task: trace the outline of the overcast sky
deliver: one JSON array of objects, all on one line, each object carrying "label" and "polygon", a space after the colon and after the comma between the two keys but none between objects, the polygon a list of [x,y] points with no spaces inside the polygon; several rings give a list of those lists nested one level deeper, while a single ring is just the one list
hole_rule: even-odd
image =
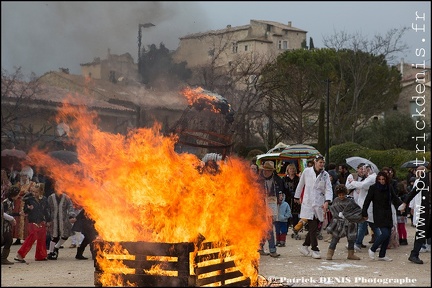
[{"label": "overcast sky", "polygon": [[[249,24],[251,19],[276,21],[282,23],[292,22],[292,26],[307,31],[307,38],[312,37],[316,48],[322,48],[323,36],[330,36],[342,31],[352,34],[359,33],[370,39],[376,34],[385,35],[390,29],[425,25],[426,31],[410,29],[405,35],[403,40],[410,48],[405,55],[398,55],[410,63],[421,63],[424,59],[430,67],[431,41],[431,6],[430,1],[336,2],[285,1],[281,2],[235,2],[225,1],[203,2],[88,2],[23,2],[1,1],[1,67],[9,72],[13,71],[15,67],[21,66],[25,74],[34,72],[39,76],[49,71],[57,71],[60,67],[69,68],[71,73],[80,75],[80,64],[91,62],[96,57],[106,58],[108,49],[114,54],[130,53],[136,63],[138,51],[138,24],[152,23],[156,26],[142,29],[142,47],[163,42],[168,49],[175,50],[179,43],[179,38],[188,34],[226,28],[227,25],[237,26]],[[415,49],[425,48],[428,55],[425,59],[415,55]],[[426,14],[426,21],[416,18],[416,10],[418,15]]]}]

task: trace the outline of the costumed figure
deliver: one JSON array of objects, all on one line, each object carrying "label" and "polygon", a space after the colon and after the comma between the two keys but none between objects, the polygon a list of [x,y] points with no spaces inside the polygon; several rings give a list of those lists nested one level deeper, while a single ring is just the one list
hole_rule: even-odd
[{"label": "costumed figure", "polygon": [[49,228],[49,233],[51,236],[51,240],[49,249],[50,253],[48,255],[48,260],[57,260],[59,252],[60,247],[68,238],[74,234],[72,230],[72,224],[75,220],[75,212],[72,200],[64,193],[58,193],[57,191],[48,197],[48,203],[51,215],[51,221]]},{"label": "costumed figure", "polygon": [[[31,192],[31,189],[36,183],[31,180],[33,177],[34,173],[32,168],[28,166],[24,166],[20,172],[20,180],[17,185],[20,189],[19,197],[15,200],[14,207],[14,213],[19,213],[24,210],[24,203],[23,198],[26,194]],[[23,240],[27,237],[28,233],[27,229],[26,229],[28,221],[27,220],[27,216],[23,213],[19,214],[21,215],[15,218],[17,223],[14,227],[13,237],[16,238],[14,245],[20,245],[22,240]]]}]

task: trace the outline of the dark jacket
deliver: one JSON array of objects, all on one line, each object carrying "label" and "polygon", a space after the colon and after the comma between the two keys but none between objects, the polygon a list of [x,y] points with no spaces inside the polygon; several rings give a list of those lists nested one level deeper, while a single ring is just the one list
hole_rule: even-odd
[{"label": "dark jacket", "polygon": [[[279,191],[285,192],[286,191],[283,179],[279,176],[278,176],[276,172],[273,172],[271,177],[265,178],[262,174],[260,180],[261,180],[262,186],[265,189],[262,191],[268,191],[266,196],[272,196],[277,197]],[[273,182],[272,180],[271,183],[270,187],[267,187],[266,180],[270,179],[273,178]]]},{"label": "dark jacket", "polygon": [[87,216],[84,209],[81,209],[77,216],[76,217],[76,222],[73,224],[72,231],[75,231],[80,232],[91,241],[93,240],[97,237],[97,233],[94,226],[94,222],[91,218]]},{"label": "dark jacket", "polygon": [[299,182],[300,178],[298,175],[295,175],[293,179],[292,179],[287,175],[286,175],[282,177],[284,184],[284,191],[286,196],[285,201],[287,201],[289,204],[294,197],[295,191]]},{"label": "dark jacket", "polygon": [[[24,213],[28,215],[28,222],[30,223],[34,223],[39,224],[42,222],[49,222],[50,220],[50,214],[47,199],[44,195],[41,199],[36,199],[32,193],[28,193],[23,197],[24,205]],[[33,205],[33,209],[29,209],[29,205]]]},{"label": "dark jacket", "polygon": [[393,204],[397,210],[399,206],[403,203],[400,199],[396,194],[394,190],[392,185],[382,185],[375,183],[369,187],[368,193],[365,199],[364,204],[362,208],[362,216],[367,217],[368,215],[367,210],[371,202],[373,202],[373,214],[374,224],[378,227],[382,227],[393,228],[393,222],[391,204]]}]

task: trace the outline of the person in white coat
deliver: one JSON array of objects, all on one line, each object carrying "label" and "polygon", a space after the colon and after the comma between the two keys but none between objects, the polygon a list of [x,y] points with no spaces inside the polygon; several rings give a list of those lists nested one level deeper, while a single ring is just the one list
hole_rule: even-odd
[{"label": "person in white coat", "polygon": [[[375,183],[377,175],[373,170],[370,165],[365,164],[362,168],[363,170],[363,178],[356,181],[352,178],[348,177],[346,185],[348,189],[355,189],[353,193],[357,194],[357,196],[353,198],[356,199],[356,203],[362,208],[369,188],[369,187]],[[368,220],[358,224],[358,230],[354,248],[356,251],[360,251],[362,247],[367,247],[362,243],[369,225],[373,232],[376,238],[381,234],[379,228],[375,227],[373,223],[373,203],[371,203],[367,211],[368,213]]]},{"label": "person in white coat", "polygon": [[[306,256],[312,256],[312,258],[319,259],[321,258],[320,251],[318,247],[318,223],[324,221],[324,216],[328,210],[328,206],[331,202],[333,198],[333,192],[329,174],[324,169],[325,162],[323,157],[320,153],[315,157],[313,166],[304,169],[295,192],[294,198],[297,203],[301,203],[300,218],[304,218],[308,219],[308,232],[300,250],[301,253]],[[309,250],[309,246],[311,246],[311,251]]]}]

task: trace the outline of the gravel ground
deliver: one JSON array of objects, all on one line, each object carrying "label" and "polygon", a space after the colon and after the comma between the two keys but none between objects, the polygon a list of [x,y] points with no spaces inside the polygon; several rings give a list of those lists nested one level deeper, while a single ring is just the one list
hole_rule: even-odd
[{"label": "gravel ground", "polygon": [[[294,240],[289,233],[286,247],[279,247],[277,252],[282,255],[278,258],[272,258],[268,256],[261,256],[259,268],[259,274],[268,280],[276,279],[272,286],[287,286],[291,283],[293,287],[327,286],[331,287],[378,286],[396,287],[395,286],[431,287],[431,253],[421,253],[420,257],[425,263],[421,265],[411,263],[407,259],[413,244],[414,228],[407,224],[409,246],[402,246],[387,251],[387,256],[394,260],[390,262],[383,262],[369,259],[366,248],[356,254],[362,259],[357,261],[347,260],[346,238],[342,239],[337,247],[332,261],[325,260],[325,255],[327,251],[328,243],[320,240],[319,245],[323,259],[314,259],[301,255],[298,250],[304,240]],[[59,260],[53,261],[35,262],[34,257],[34,247],[27,256],[27,263],[16,263],[12,265],[1,265],[1,287],[46,287],[50,286],[59,287],[85,287],[94,286],[94,268],[92,260],[78,260],[74,258],[76,250],[68,248],[70,244],[69,239],[60,251]],[[8,259],[12,262],[19,246],[12,246],[11,253]],[[90,257],[90,252],[87,247],[84,256]],[[371,238],[367,235],[365,243]]]}]

